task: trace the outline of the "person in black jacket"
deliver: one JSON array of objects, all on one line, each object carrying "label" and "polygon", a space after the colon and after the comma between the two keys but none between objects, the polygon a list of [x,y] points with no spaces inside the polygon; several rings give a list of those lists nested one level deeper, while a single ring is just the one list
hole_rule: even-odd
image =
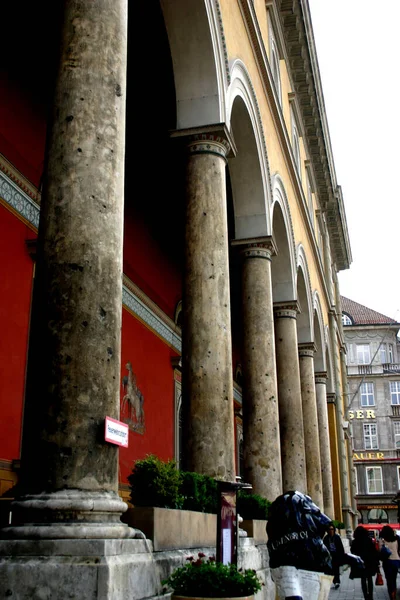
[{"label": "person in black jacket", "polygon": [[373,576],[378,572],[380,558],[379,553],[374,542],[369,535],[367,530],[363,526],[358,526],[355,530],[353,536],[354,538],[351,544],[351,551],[352,553],[361,557],[364,563],[364,568],[361,570],[355,567],[351,569],[350,575],[350,579],[359,578],[361,579],[361,585],[364,597],[365,600],[373,600]]},{"label": "person in black jacket", "polygon": [[332,522],[328,525],[328,531],[326,536],[324,537],[323,541],[330,553],[332,561],[332,568],[334,577],[333,580],[334,588],[338,589],[340,585],[340,578],[339,567],[344,564],[345,560],[345,554],[343,544],[340,536],[336,532],[336,528]]}]

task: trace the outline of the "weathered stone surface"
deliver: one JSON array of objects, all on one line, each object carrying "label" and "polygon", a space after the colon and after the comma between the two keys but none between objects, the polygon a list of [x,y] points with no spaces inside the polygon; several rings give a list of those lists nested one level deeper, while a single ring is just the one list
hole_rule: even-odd
[{"label": "weathered stone surface", "polygon": [[329,517],[334,518],[334,502],[332,476],[332,468],[330,446],[329,428],[327,402],[326,387],[326,373],[322,374],[316,373],[316,395],[318,422],[319,437],[321,464],[321,470],[323,491],[324,511]]},{"label": "weathered stone surface", "polygon": [[320,448],[317,412],[314,370],[314,362],[312,344],[299,344],[299,359],[303,415],[305,446],[306,460],[307,492],[319,508],[324,511],[321,469]]},{"label": "weathered stone surface", "polygon": [[268,539],[266,528],[267,520],[255,520],[257,519],[250,520],[246,520],[245,518],[241,524],[241,528],[247,532],[248,537],[253,539],[255,544],[266,544]]},{"label": "weathered stone surface", "polygon": [[302,408],[298,351],[296,323],[296,308],[274,307],[275,319],[275,335],[279,409],[282,469],[283,492],[297,490],[305,493],[307,488],[306,477],[305,451]]},{"label": "weathered stone surface", "polygon": [[183,395],[185,450],[185,467],[189,470],[206,474],[221,480],[234,481],[235,473],[234,452],[232,363],[227,221],[224,147],[208,139],[202,144],[192,143],[187,166],[184,296],[183,353],[184,388]]},{"label": "weathered stone surface", "polygon": [[[49,132],[38,246],[29,359],[22,456],[21,486],[25,494],[38,495],[67,489],[96,494],[101,503],[104,493],[114,494],[115,503],[118,498],[118,449],[104,441],[104,420],[106,415],[119,418],[120,337],[121,328],[124,158],[125,134],[125,94],[127,33],[127,0],[99,0],[95,3],[83,3],[73,0],[65,4],[59,65]],[[51,520],[64,520],[62,510],[52,510]],[[79,511],[69,516],[80,521]],[[107,510],[103,510],[103,521],[107,521]],[[30,500],[25,497],[27,509]]]},{"label": "weathered stone surface", "polygon": [[184,510],[179,510],[154,507],[136,507],[128,509],[122,517],[123,521],[131,527],[143,531],[146,537],[152,540],[155,551],[170,549],[205,547],[211,547],[216,545],[217,533],[217,515]]},{"label": "weathered stone surface", "polygon": [[161,593],[161,581],[152,553],[147,550],[145,541],[129,540],[86,541],[82,540],[61,540],[57,541],[28,542],[24,541],[0,542],[0,598],[16,598],[20,600],[61,600],[81,598],[92,600],[120,600],[145,598]]},{"label": "weathered stone surface", "polygon": [[245,384],[243,390],[244,460],[245,475],[244,480],[252,484],[254,492],[272,500],[282,493],[281,459],[280,452],[279,419],[275,356],[274,324],[272,302],[272,293],[270,253],[269,247],[262,243],[249,246],[242,251],[242,304],[243,326],[243,368]]}]

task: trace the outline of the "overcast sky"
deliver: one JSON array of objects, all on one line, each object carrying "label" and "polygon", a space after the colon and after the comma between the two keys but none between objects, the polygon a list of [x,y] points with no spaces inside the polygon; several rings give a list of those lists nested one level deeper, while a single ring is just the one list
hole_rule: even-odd
[{"label": "overcast sky", "polygon": [[400,53],[399,34],[400,12],[400,0],[388,0],[381,4],[371,0],[309,0],[320,71],[338,184],[342,186],[353,259],[350,269],[339,273],[339,281],[341,294],[400,322],[400,282],[398,233],[400,221],[399,184],[400,166],[399,65]]}]

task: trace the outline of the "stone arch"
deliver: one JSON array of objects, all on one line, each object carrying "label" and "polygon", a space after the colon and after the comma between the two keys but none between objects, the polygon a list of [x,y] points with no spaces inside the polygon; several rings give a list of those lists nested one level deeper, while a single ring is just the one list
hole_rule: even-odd
[{"label": "stone arch", "polygon": [[327,382],[327,393],[335,393],[335,389],[334,374],[332,359],[330,341],[329,327],[326,324],[325,329],[325,352],[326,360]]},{"label": "stone arch", "polygon": [[277,249],[277,254],[273,257],[272,264],[272,275],[273,297],[273,302],[280,302],[297,299],[295,284],[296,280],[296,256],[295,249],[294,234],[288,201],[281,177],[276,173],[272,180],[273,200],[271,208],[271,213],[272,233]]},{"label": "stone arch", "polygon": [[326,372],[325,342],[324,325],[323,317],[319,295],[316,289],[313,294],[314,327],[314,341],[316,346],[316,350],[314,356],[314,366],[316,372]]},{"label": "stone arch", "polygon": [[313,323],[313,308],[311,283],[307,261],[303,245],[299,243],[297,250],[297,263],[296,282],[297,298],[299,302],[301,310],[297,318],[298,343],[312,342],[314,340]]},{"label": "stone arch", "polygon": [[227,92],[227,124],[233,135],[237,149],[237,156],[229,161],[229,171],[231,177],[236,239],[246,239],[263,237],[271,234],[270,214],[268,208],[271,202],[272,194],[268,159],[261,117],[256,95],[246,68],[242,61],[237,60],[232,64],[231,75],[231,83]]},{"label": "stone arch", "polygon": [[225,122],[225,91],[229,83],[229,70],[221,15],[218,0],[205,0],[201,3],[197,0],[160,0],[168,36],[173,65],[177,108],[177,130]]}]

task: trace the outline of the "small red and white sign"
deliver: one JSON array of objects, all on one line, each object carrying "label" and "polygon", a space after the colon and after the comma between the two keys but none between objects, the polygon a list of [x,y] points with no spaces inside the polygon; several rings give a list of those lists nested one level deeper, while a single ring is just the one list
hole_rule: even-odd
[{"label": "small red and white sign", "polygon": [[108,442],[125,447],[128,447],[129,441],[129,429],[128,425],[122,422],[107,416],[105,419],[105,440]]}]

